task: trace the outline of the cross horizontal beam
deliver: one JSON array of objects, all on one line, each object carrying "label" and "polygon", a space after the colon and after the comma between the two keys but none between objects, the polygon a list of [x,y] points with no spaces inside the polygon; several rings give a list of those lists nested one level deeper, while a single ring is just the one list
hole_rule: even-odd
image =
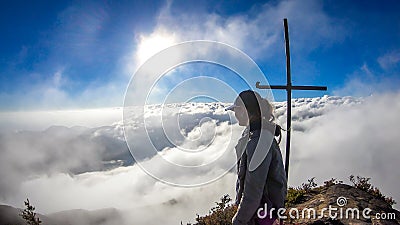
[{"label": "cross horizontal beam", "polygon": [[324,86],[318,86],[300,85],[264,85],[260,85],[260,82],[256,82],[256,88],[263,89],[272,89],[289,90],[315,90],[326,91],[328,87]]}]

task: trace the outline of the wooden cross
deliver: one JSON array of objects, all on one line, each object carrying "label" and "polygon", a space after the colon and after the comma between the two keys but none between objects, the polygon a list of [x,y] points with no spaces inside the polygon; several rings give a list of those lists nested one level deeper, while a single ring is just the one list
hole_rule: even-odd
[{"label": "wooden cross", "polygon": [[285,39],[286,61],[287,85],[260,85],[260,81],[256,83],[256,88],[263,89],[279,89],[287,91],[287,124],[286,128],[287,130],[286,151],[285,170],[286,174],[286,178],[288,178],[289,166],[290,145],[291,123],[291,94],[292,90],[321,90],[326,91],[328,87],[324,86],[298,86],[292,85],[291,78],[290,59],[289,38],[288,25],[287,18],[284,18],[284,35]]}]

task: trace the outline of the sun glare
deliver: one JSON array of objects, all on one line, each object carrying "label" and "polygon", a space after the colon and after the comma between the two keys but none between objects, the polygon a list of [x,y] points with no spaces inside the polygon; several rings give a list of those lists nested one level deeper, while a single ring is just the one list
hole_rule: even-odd
[{"label": "sun glare", "polygon": [[140,64],[142,64],[148,59],[155,54],[164,49],[172,45],[177,42],[176,41],[174,35],[164,34],[154,33],[148,36],[141,36],[140,39],[137,52],[137,58]]}]

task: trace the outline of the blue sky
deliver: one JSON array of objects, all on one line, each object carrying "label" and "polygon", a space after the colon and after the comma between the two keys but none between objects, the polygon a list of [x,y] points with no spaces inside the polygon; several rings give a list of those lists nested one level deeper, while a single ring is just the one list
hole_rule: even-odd
[{"label": "blue sky", "polygon": [[[293,84],[302,85],[328,85],[328,92],[295,92],[292,97],[311,97],[325,95],[342,95],[363,96],[386,91],[398,91],[400,63],[400,1],[238,1],[137,1],[30,1],[1,1],[0,18],[1,27],[0,48],[0,110],[11,111],[109,107],[122,106],[125,91],[131,77],[139,66],[150,56],[159,50],[180,42],[203,39],[224,42],[241,50],[252,58],[260,67],[271,84],[285,84],[285,63],[282,22],[284,17],[288,17],[291,43]],[[285,99],[285,92],[275,91],[275,100],[281,101]],[[231,86],[240,89],[240,81],[233,79]],[[217,68],[215,77],[223,78],[224,72]],[[208,74],[212,74],[212,69],[206,69]],[[181,78],[186,76],[175,72]],[[231,100],[231,96],[221,100]]]}]

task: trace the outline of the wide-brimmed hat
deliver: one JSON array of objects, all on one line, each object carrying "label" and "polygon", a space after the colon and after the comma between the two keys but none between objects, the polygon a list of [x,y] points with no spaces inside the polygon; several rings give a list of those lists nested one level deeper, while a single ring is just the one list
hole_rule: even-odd
[{"label": "wide-brimmed hat", "polygon": [[225,109],[226,111],[233,110],[237,107],[241,107],[239,102],[245,103],[243,104],[247,107],[252,106],[257,106],[258,108],[259,102],[257,101],[260,101],[261,97],[258,93],[252,90],[245,90],[247,91],[242,91],[235,100],[233,104]]}]

